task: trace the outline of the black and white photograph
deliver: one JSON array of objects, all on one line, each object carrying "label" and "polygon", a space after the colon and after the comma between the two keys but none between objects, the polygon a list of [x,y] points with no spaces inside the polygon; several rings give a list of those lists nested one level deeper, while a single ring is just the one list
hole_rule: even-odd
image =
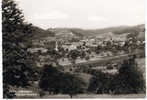
[{"label": "black and white photograph", "polygon": [[2,87],[3,99],[86,99],[109,98],[146,98],[146,82],[145,47],[145,0],[2,0],[1,8],[2,20]]}]

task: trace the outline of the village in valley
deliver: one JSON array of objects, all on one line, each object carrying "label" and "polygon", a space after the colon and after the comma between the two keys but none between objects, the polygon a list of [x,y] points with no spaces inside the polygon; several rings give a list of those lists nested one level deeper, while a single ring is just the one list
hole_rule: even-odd
[{"label": "village in valley", "polygon": [[[110,57],[122,55],[131,53],[136,52],[141,52],[141,50],[144,50],[145,43],[144,38],[144,29],[142,28],[139,34],[135,36],[135,35],[131,37],[128,36],[132,33],[128,33],[116,34],[111,32],[105,33],[100,34],[96,36],[85,36],[81,37],[75,36],[75,34],[69,31],[69,33],[65,28],[65,30],[55,34],[54,36],[49,36],[41,37],[41,39],[36,39],[32,40],[32,48],[28,48],[28,51],[33,54],[41,54],[38,56],[38,60],[36,62],[38,67],[41,67],[48,63],[50,62],[46,62],[48,58],[48,60],[52,58],[48,53],[50,48],[56,52],[55,56],[58,56],[56,60],[57,60],[58,64],[62,65],[64,65],[62,66],[71,64],[71,59],[69,56],[72,51],[75,52],[76,56],[75,61],[75,63],[85,63],[90,61],[99,60],[105,57]],[[51,32],[53,32],[57,29],[52,29]]]},{"label": "village in valley", "polygon": [[[137,98],[139,97],[144,98],[146,94],[146,90],[145,53],[145,24],[132,24],[117,26],[101,28],[88,28],[85,26],[85,28],[81,28],[61,27],[63,23],[57,22],[57,26],[59,25],[60,27],[49,27],[45,29],[32,23],[26,21],[24,16],[22,12],[17,5],[16,1],[10,0],[2,0],[2,15],[3,55],[3,98],[7,99],[14,98],[20,99],[23,98],[36,98],[34,99],[43,98],[111,98],[115,97],[120,98],[130,98],[128,97]],[[78,25],[90,25],[94,26],[95,21],[104,21],[103,18],[91,17],[93,18],[82,17],[78,20],[77,15],[75,19],[80,22],[72,24]],[[55,11],[46,17],[56,18],[56,17],[60,19],[58,15],[63,13]],[[40,22],[42,26],[44,21],[47,22],[41,14],[38,16],[44,20]],[[61,18],[66,18],[69,17],[64,14]],[[18,2],[26,2],[28,5],[27,0],[22,0]],[[68,19],[66,23],[72,25]],[[80,21],[84,18],[87,18],[87,20]],[[35,0],[35,4],[36,3],[40,0]],[[106,24],[105,21],[100,25]],[[99,2],[103,4],[108,4],[103,2]],[[92,24],[88,21],[94,21]],[[47,6],[44,10],[51,6]],[[33,20],[38,21],[38,18]],[[98,27],[99,22],[95,27]],[[117,21],[114,20],[112,24]],[[43,8],[39,7],[39,12],[41,8]],[[114,9],[110,7],[116,13]],[[72,9],[75,10],[74,6]],[[69,4],[71,2],[66,2]],[[93,3],[93,5],[98,6]],[[78,8],[77,12],[80,10]],[[84,24],[87,22],[89,24]],[[91,9],[92,7],[88,9],[87,10]],[[72,1],[73,3],[77,3]],[[88,2],[92,3],[91,1]]]}]

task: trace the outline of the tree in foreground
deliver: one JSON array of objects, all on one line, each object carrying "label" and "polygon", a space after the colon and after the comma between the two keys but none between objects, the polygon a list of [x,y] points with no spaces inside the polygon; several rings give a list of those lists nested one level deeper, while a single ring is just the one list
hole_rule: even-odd
[{"label": "tree in foreground", "polygon": [[121,90],[121,93],[142,93],[140,92],[144,93],[145,91],[145,82],[144,77],[142,72],[138,69],[139,67],[136,62],[135,60],[135,56],[132,57],[128,60],[123,62],[123,63],[119,71],[119,75],[116,81],[118,81],[116,82],[120,81],[120,91],[118,91],[118,94]]},{"label": "tree in foreground", "polygon": [[89,86],[89,88],[88,90],[92,92],[96,92],[95,91],[99,94],[105,93],[120,94],[128,94],[141,93],[145,93],[145,81],[143,75],[143,73],[139,71],[137,66],[138,66],[135,61],[135,57],[133,57],[127,60],[124,60],[119,70],[119,74],[115,75],[111,75],[104,73],[100,72],[96,72],[94,75],[94,76],[91,80],[91,82]]},{"label": "tree in foreground", "polygon": [[43,69],[42,70],[41,76],[39,84],[40,88],[44,91],[48,91],[50,93],[59,94],[57,93],[69,94],[72,99],[72,96],[77,94],[79,93],[83,93],[85,88],[84,88],[86,84],[86,83],[83,82],[82,79],[73,74],[69,73],[65,73],[61,72],[51,65],[45,65]]},{"label": "tree in foreground", "polygon": [[18,9],[17,4],[12,0],[2,0],[2,26],[3,44],[3,80],[4,98],[8,98],[12,96],[9,96],[10,91],[9,90],[9,85],[18,87],[21,86],[23,87],[28,85],[29,77],[33,75],[31,75],[33,71],[32,71],[30,66],[28,66],[29,61],[28,59],[27,46],[29,45],[26,45],[27,43],[26,37],[29,37],[31,32],[31,24],[25,24],[24,21],[24,17],[20,9]]},{"label": "tree in foreground", "polygon": [[65,94],[69,94],[71,99],[72,98],[74,94],[75,95],[79,93],[84,93],[86,91],[85,86],[86,88],[86,84],[83,80],[83,79],[74,74],[66,73],[65,72],[63,79],[64,83],[62,89],[63,89],[63,93]]},{"label": "tree in foreground", "polygon": [[39,87],[44,91],[48,91],[49,93],[53,92],[54,94],[58,93],[60,88],[59,89],[59,85],[61,81],[61,76],[62,78],[61,72],[51,65],[45,65],[42,70],[41,75],[40,82],[39,83]]}]

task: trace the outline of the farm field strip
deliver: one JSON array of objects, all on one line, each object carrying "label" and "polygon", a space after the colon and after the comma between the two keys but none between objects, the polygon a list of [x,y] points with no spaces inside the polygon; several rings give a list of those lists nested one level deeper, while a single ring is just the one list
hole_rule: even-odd
[{"label": "farm field strip", "polygon": [[[122,59],[127,59],[132,55],[136,54],[140,54],[144,52],[137,52],[139,53],[136,52],[134,53],[128,54],[124,54],[116,56],[106,57],[101,57],[96,60],[91,60],[83,62],[76,63],[76,65],[81,65],[94,64],[103,64],[109,62],[111,62],[113,59],[113,62],[118,62],[124,60]],[[73,64],[69,64],[67,65],[62,65],[65,66],[70,66]]]}]

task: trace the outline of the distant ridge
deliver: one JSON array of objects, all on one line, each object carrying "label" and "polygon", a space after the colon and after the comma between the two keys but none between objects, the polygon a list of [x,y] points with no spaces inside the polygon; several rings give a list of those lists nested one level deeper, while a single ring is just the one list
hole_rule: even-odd
[{"label": "distant ridge", "polygon": [[[33,34],[34,34],[33,38],[37,39],[45,37],[54,36],[54,37],[59,36],[68,38],[69,36],[69,38],[74,37],[89,37],[93,36],[93,37],[104,34],[105,32],[105,34],[109,34],[111,32],[118,35],[119,34],[131,33],[133,35],[138,35],[138,33],[146,31],[145,30],[145,24],[139,24],[141,25],[129,26],[121,26],[111,27],[99,29],[88,29],[72,28],[50,28],[46,30],[42,29],[38,27],[34,26],[34,29]],[[141,35],[140,37],[142,37]]]}]

